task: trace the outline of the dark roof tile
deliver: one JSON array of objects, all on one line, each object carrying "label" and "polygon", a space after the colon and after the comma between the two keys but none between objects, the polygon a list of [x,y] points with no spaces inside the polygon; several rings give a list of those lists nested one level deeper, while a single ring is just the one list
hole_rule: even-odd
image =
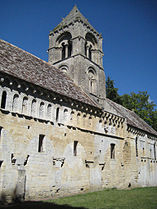
[{"label": "dark roof tile", "polygon": [[118,104],[108,99],[106,99],[109,104],[113,106],[112,107],[116,109],[121,115],[127,119],[127,123],[132,126],[145,131],[152,134],[157,136],[157,132],[142,119],[134,112],[127,109],[121,105]]},{"label": "dark roof tile", "polygon": [[23,50],[5,41],[1,40],[0,41],[0,71],[4,72],[11,75],[24,80],[52,91],[71,98],[90,105],[95,106],[97,105],[83,92],[83,91],[80,87],[76,86],[72,80],[63,72],[57,69],[48,63]]}]

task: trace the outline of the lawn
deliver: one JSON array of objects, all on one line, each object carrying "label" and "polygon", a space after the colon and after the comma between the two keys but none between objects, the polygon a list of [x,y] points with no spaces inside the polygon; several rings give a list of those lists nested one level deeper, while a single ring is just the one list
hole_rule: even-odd
[{"label": "lawn", "polygon": [[157,209],[157,187],[152,187],[148,188],[139,188],[127,190],[107,189],[106,189],[102,191],[76,195],[69,197],[60,198],[51,200],[37,201],[27,201],[23,203],[13,204],[8,206],[4,206],[0,205],[0,208],[19,209],[53,209]]},{"label": "lawn", "polygon": [[157,187],[152,187],[148,188],[139,188],[128,190],[107,189],[106,189],[102,191],[84,194],[78,195],[75,196],[62,198],[54,200],[52,202],[58,205],[68,205],[77,208],[77,207],[81,208],[92,209],[157,209]]}]

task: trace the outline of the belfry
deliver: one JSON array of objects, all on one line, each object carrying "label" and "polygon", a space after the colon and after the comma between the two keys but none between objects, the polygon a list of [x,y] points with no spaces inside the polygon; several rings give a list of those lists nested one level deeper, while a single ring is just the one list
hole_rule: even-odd
[{"label": "belfry", "polygon": [[50,32],[49,37],[49,63],[51,63],[56,67],[61,70],[67,73],[70,78],[73,79],[76,84],[83,88],[84,91],[92,96],[93,99],[100,104],[102,104],[105,97],[105,76],[103,68],[103,65],[102,37],[90,24],[86,18],[82,15],[75,5],[72,10],[53,31]]}]

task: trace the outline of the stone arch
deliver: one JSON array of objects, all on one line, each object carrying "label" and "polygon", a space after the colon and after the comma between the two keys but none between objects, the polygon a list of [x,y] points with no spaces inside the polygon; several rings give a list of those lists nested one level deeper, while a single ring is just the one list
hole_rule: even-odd
[{"label": "stone arch", "polygon": [[22,103],[22,112],[23,114],[27,114],[28,106],[28,98],[26,97],[24,97]]},{"label": "stone arch", "polygon": [[85,56],[91,60],[93,59],[92,56],[92,50],[96,48],[97,42],[97,41],[94,35],[93,34],[88,32],[85,37]]},{"label": "stone arch", "polygon": [[50,119],[51,119],[52,109],[52,105],[50,104],[48,104],[47,109],[47,118]]},{"label": "stone arch", "polygon": [[18,104],[19,99],[19,95],[15,94],[13,97],[12,110],[13,111],[15,112],[18,111],[18,107],[19,103]]},{"label": "stone arch", "polygon": [[42,118],[44,117],[44,106],[45,106],[44,102],[41,102],[39,108],[39,117]]},{"label": "stone arch", "polygon": [[68,70],[68,66],[66,65],[62,65],[58,68],[63,72],[67,72]]},{"label": "stone arch", "polygon": [[36,116],[36,103],[37,103],[35,99],[33,99],[31,105],[31,114],[32,116]]},{"label": "stone arch", "polygon": [[63,120],[66,121],[67,121],[68,117],[68,109],[65,108],[63,112]]},{"label": "stone arch", "polygon": [[93,94],[96,94],[97,88],[97,82],[96,75],[97,77],[95,69],[93,67],[89,67],[87,72],[88,74],[88,82],[89,92]]},{"label": "stone arch", "polygon": [[60,47],[61,47],[61,58],[62,60],[71,56],[72,52],[72,36],[70,32],[67,31],[65,32],[60,35],[59,36],[56,40],[57,45]]}]

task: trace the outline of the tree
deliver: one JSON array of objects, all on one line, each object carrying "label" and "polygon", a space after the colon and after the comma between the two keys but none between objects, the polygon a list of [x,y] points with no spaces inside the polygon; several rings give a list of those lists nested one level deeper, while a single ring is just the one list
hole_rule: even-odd
[{"label": "tree", "polygon": [[114,85],[114,81],[110,79],[109,75],[106,82],[106,97],[115,102],[121,104],[121,98],[118,93],[118,88],[115,88]]},{"label": "tree", "polygon": [[122,105],[128,109],[133,111],[138,115],[146,122],[151,126],[157,131],[157,109],[155,109],[156,105],[154,102],[150,101],[150,97],[147,91],[140,91],[136,94],[137,93],[132,92],[129,94],[125,94],[121,96],[118,93],[118,88],[115,88],[114,85],[114,81],[109,78],[111,77],[108,77],[106,83],[106,97],[115,102]]},{"label": "tree", "polygon": [[133,92],[130,93],[130,96],[129,94],[125,94],[121,96],[121,101],[122,105],[128,109],[132,110],[133,111],[137,114],[146,122],[155,129],[157,130],[157,110],[155,110],[156,105],[155,104],[154,102],[150,101],[150,97],[147,92],[148,91],[139,91],[137,94]]}]

